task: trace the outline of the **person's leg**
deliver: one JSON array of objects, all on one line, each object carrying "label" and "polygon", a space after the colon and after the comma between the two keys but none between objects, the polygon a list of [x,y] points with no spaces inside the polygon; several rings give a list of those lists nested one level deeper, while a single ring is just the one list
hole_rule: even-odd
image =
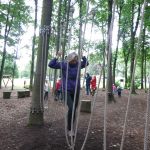
[{"label": "person's leg", "polygon": [[44,100],[46,100],[46,90],[44,93]]},{"label": "person's leg", "polygon": [[45,94],[45,100],[48,100],[48,91],[46,91]]},{"label": "person's leg", "polygon": [[86,85],[86,94],[89,95],[90,87],[89,85]]},{"label": "person's leg", "polygon": [[121,92],[119,92],[119,97],[121,97]]},{"label": "person's leg", "polygon": [[56,102],[58,99],[58,94],[56,89],[55,91],[55,98],[54,98]]},{"label": "person's leg", "polygon": [[61,91],[57,90],[57,99],[60,100],[60,92]]},{"label": "person's leg", "polygon": [[86,95],[88,95],[88,85],[86,85]]},{"label": "person's leg", "polygon": [[[74,95],[75,97],[74,93],[72,94],[73,93],[69,93],[67,94],[67,98],[68,112],[68,130],[70,131],[71,130],[72,116],[74,101]],[[79,92],[77,91],[76,99],[75,102],[74,115],[73,119],[74,117],[74,121],[75,121],[75,117],[76,111],[78,105],[79,97]]]},{"label": "person's leg", "polygon": [[45,91],[44,94],[44,100],[47,100],[48,98],[48,92]]},{"label": "person's leg", "polygon": [[90,92],[90,85],[88,85],[88,96]]},{"label": "person's leg", "polygon": [[72,118],[71,120],[72,116],[73,102],[73,100],[70,93],[67,93],[67,100],[68,112],[68,116],[67,120],[68,120],[67,128],[70,132],[71,128],[71,122]]}]

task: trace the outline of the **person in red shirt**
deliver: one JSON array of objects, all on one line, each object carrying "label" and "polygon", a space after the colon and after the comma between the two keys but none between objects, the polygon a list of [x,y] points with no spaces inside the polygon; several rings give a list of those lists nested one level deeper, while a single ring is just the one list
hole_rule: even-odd
[{"label": "person in red shirt", "polygon": [[93,76],[90,82],[91,90],[91,95],[94,96],[96,89],[96,76]]},{"label": "person in red shirt", "polygon": [[61,93],[61,79],[58,79],[56,82],[55,95],[55,99],[56,101],[62,99],[61,97],[60,99]]}]

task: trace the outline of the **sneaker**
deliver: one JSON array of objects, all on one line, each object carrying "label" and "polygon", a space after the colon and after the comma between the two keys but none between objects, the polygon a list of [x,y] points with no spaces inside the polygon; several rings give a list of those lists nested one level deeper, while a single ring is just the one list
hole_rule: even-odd
[{"label": "sneaker", "polygon": [[69,137],[74,136],[75,136],[74,132],[69,130],[68,132],[68,136],[71,136]]}]

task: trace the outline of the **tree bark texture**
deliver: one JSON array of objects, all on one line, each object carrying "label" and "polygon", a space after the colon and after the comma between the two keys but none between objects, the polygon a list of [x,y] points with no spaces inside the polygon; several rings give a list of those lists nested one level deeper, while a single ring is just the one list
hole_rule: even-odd
[{"label": "tree bark texture", "polygon": [[48,28],[49,29],[50,29],[51,21],[52,10],[53,0],[43,0],[43,5],[41,21],[41,30],[39,38],[39,43],[38,48],[37,59],[36,70],[34,78],[34,83],[32,99],[31,106],[30,114],[29,119],[29,125],[42,125],[44,124],[43,113],[44,115],[43,102],[43,86],[45,82],[45,77],[47,65],[47,60],[49,40],[50,35],[50,31],[46,32]]}]

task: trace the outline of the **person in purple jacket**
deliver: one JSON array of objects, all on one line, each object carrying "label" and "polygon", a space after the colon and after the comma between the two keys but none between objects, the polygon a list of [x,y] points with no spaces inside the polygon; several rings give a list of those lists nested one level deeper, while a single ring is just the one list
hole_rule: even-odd
[{"label": "person in purple jacket", "polygon": [[[48,65],[51,68],[57,69],[61,69],[62,67],[62,86],[63,94],[65,97],[65,92],[67,89],[67,98],[68,114],[68,124],[67,122],[68,135],[71,136],[71,135],[74,136],[74,133],[71,132],[72,113],[74,101],[75,93],[76,84],[78,69],[79,62],[78,59],[78,55],[74,52],[70,53],[67,57],[66,60],[62,61],[63,62],[58,61],[58,57],[62,56],[60,52],[58,52],[57,56],[50,61]],[[75,101],[74,118],[75,120],[75,115],[76,109],[78,105],[79,98],[80,84],[80,76],[79,76],[77,84],[76,98]],[[85,68],[86,64],[87,66],[88,64],[87,60],[85,56],[83,56],[81,62],[81,64],[80,69]],[[67,76],[67,61],[68,63],[68,79]],[[66,84],[66,77],[67,79],[67,87]]]}]

